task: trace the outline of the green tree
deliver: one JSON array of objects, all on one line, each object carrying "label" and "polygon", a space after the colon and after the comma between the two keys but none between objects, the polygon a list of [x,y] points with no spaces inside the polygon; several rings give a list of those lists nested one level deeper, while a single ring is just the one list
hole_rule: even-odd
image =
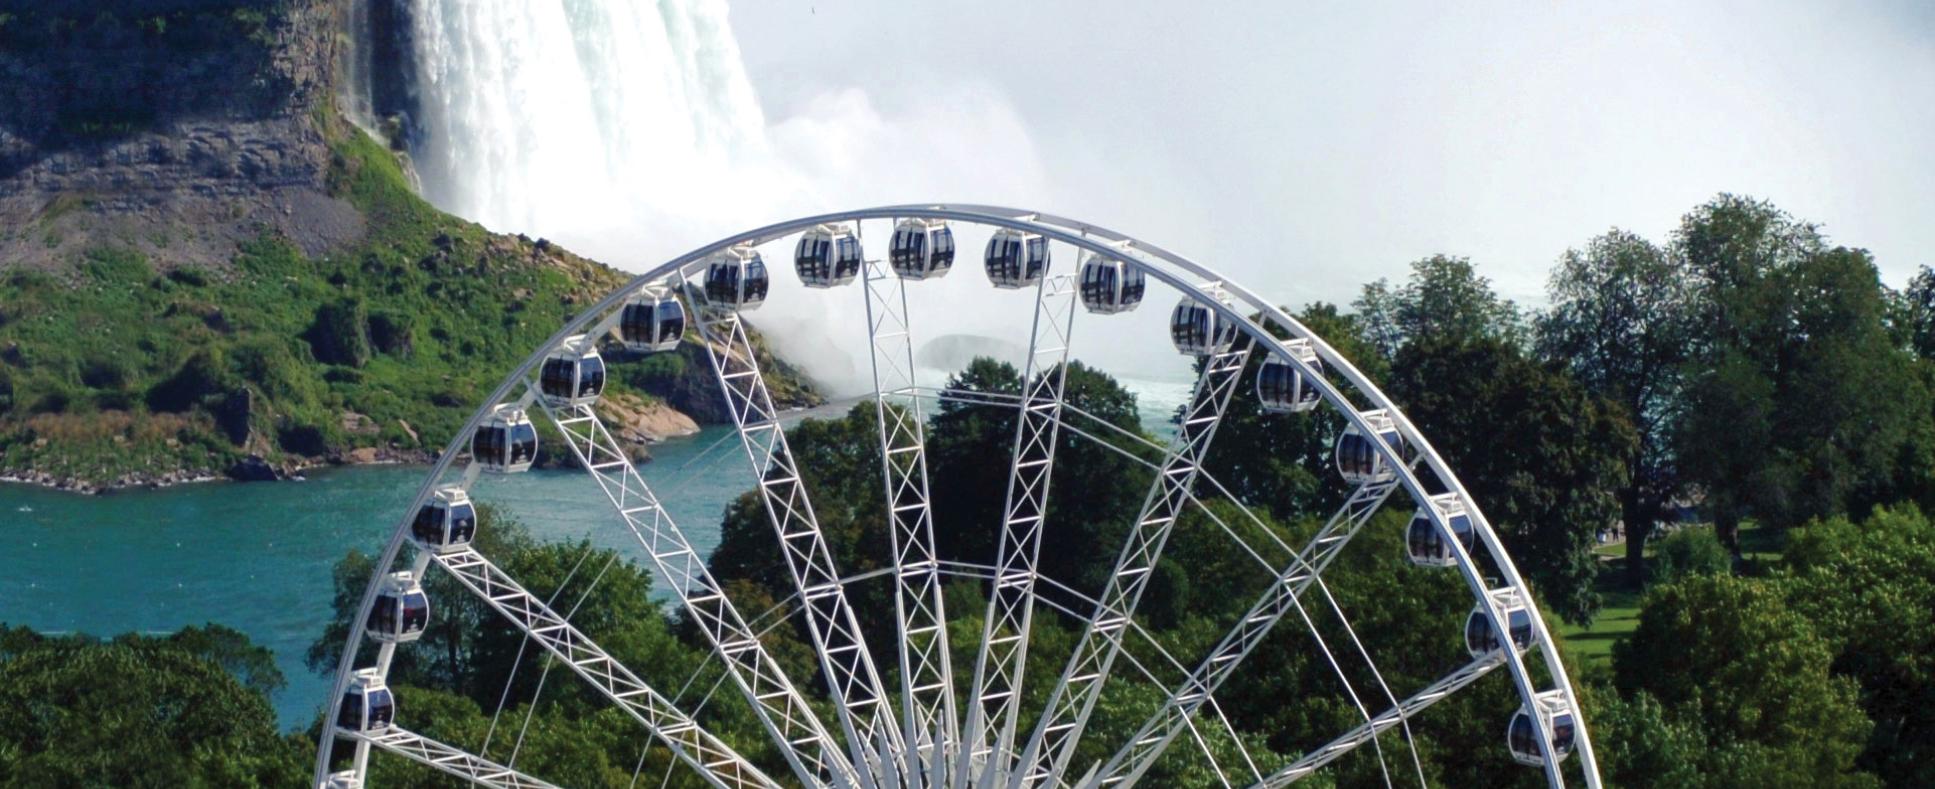
[{"label": "green tree", "polygon": [[1613,650],[1616,685],[1628,700],[1644,694],[1658,701],[1668,722],[1697,727],[1714,753],[1702,762],[1702,771],[1724,785],[1852,786],[1872,785],[1873,777],[1857,771],[1856,762],[1874,726],[1859,708],[1857,684],[1830,672],[1834,649],[1803,613],[1788,605],[1779,587],[1763,581],[1711,575],[1655,588],[1648,597],[1633,635]]},{"label": "green tree", "polygon": [[1687,528],[1674,533],[1657,543],[1657,557],[1652,568],[1652,581],[1658,583],[1673,583],[1692,576],[1725,574],[1732,570],[1732,555],[1710,528]]},{"label": "green tree", "polygon": [[1570,622],[1589,622],[1600,605],[1594,585],[1599,566],[1592,550],[1597,532],[1614,522],[1619,507],[1612,493],[1627,483],[1627,461],[1637,440],[1618,405],[1591,394],[1562,372],[1545,368],[1500,340],[1419,340],[1405,346],[1396,361],[1390,390],[1405,412],[1442,455],[1501,534],[1515,563],[1524,571],[1540,596]]},{"label": "green tree", "polygon": [[304,780],[307,746],[278,736],[274,713],[265,695],[243,684],[203,651],[226,656],[249,653],[251,646],[229,642],[225,634],[194,631],[181,638],[124,637],[107,644],[85,637],[43,638],[21,629],[6,634],[0,653],[0,784],[11,786],[291,786]]},{"label": "green tree", "polygon": [[1487,278],[1478,275],[1468,258],[1439,254],[1413,262],[1408,280],[1400,287],[1393,288],[1385,279],[1367,285],[1354,305],[1369,343],[1388,359],[1394,359],[1404,344],[1421,339],[1472,340],[1486,338],[1518,344],[1525,340],[1526,329],[1522,313],[1514,302],[1498,297]]},{"label": "green tree", "polygon": [[1699,485],[1723,539],[1733,544],[1740,518],[1751,516],[1784,527],[1927,491],[1930,476],[1931,400],[1921,375],[1888,328],[1890,304],[1870,256],[1863,250],[1827,247],[1816,229],[1763,202],[1724,194],[1685,217],[1673,247],[1688,268],[1694,284],[1697,342],[1689,364],[1686,403],[1676,426],[1675,452],[1687,480]]},{"label": "green tree", "polygon": [[1790,605],[1818,628],[1834,649],[1834,671],[1859,683],[1862,705],[1876,725],[1859,764],[1881,776],[1890,786],[1935,786],[1935,525],[1914,506],[1877,510],[1859,524],[1840,517],[1793,530],[1783,558]]},{"label": "green tree", "polygon": [[372,355],[368,310],[361,300],[347,297],[319,306],[306,336],[317,361],[327,364],[334,364],[360,368],[368,363]]},{"label": "green tree", "polygon": [[1538,352],[1543,359],[1563,365],[1582,385],[1624,407],[1638,437],[1626,459],[1627,483],[1617,490],[1625,528],[1628,581],[1637,588],[1645,579],[1645,545],[1666,503],[1680,490],[1671,452],[1671,433],[1692,333],[1691,287],[1686,269],[1663,250],[1634,233],[1616,229],[1591,240],[1583,250],[1567,250],[1549,279],[1548,292],[1552,305],[1536,320]]}]

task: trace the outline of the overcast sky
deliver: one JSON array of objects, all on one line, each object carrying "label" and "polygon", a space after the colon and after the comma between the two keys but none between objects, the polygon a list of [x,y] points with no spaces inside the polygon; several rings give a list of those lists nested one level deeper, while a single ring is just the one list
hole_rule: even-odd
[{"label": "overcast sky", "polygon": [[[990,2],[912,3],[893,0],[737,0],[730,20],[780,155],[797,158],[883,156],[906,164],[820,162],[823,197],[846,204],[968,199],[1041,208],[1120,228],[1190,255],[1283,302],[1347,301],[1367,279],[1402,276],[1406,262],[1437,252],[1470,256],[1510,297],[1538,303],[1547,270],[1560,252],[1616,225],[1662,241],[1685,211],[1722,190],[1760,196],[1824,227],[1834,242],[1870,248],[1892,285],[1935,255],[1935,4],[1437,3],[1383,6],[1362,3]],[[845,184],[841,172],[868,173]]]}]

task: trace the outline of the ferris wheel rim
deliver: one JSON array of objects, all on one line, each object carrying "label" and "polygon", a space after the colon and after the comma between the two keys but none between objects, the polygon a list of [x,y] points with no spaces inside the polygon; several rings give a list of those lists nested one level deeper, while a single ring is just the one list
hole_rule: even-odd
[{"label": "ferris wheel rim", "polygon": [[[1099,256],[1132,262],[1143,272],[1184,295],[1196,299],[1235,326],[1270,357],[1285,360],[1305,375],[1346,422],[1366,432],[1413,500],[1428,501],[1421,479],[1364,419],[1364,412],[1380,409],[1390,415],[1401,438],[1448,491],[1457,494],[1473,520],[1474,531],[1499,571],[1504,587],[1490,587],[1478,575],[1473,556],[1457,539],[1449,541],[1472,594],[1489,612],[1495,627],[1504,620],[1490,592],[1498,588],[1512,588],[1531,601],[1530,590],[1491,524],[1455,473],[1402,411],[1340,352],[1273,303],[1202,265],[1159,247],[1096,225],[1032,211],[971,204],[910,204],[883,206],[822,214],[774,223],[701,246],[635,276],[595,304],[577,314],[521,362],[484,401],[442,451],[391,536],[375,567],[392,568],[408,538],[409,519],[435,494],[467,440],[555,348],[643,290],[683,278],[714,255],[740,245],[763,244],[819,225],[877,219],[925,218],[956,221],[1038,234]],[[1580,753],[1588,786],[1598,786],[1597,767],[1579,699],[1543,616],[1533,609],[1533,638],[1554,687],[1566,701],[1576,722],[1574,750]],[[356,653],[367,637],[358,623],[367,618],[383,577],[373,573],[352,623],[324,714],[332,713],[355,671]],[[1306,364],[1267,328],[1271,324],[1312,345],[1324,366],[1339,373],[1350,387],[1377,408],[1360,410],[1320,369]],[[1524,655],[1511,648],[1502,650],[1523,705],[1534,705],[1542,694],[1530,677]],[[313,780],[320,786],[330,775],[330,744],[338,735],[325,721]],[[1197,277],[1245,304],[1256,318],[1206,291],[1186,275]],[[1544,765],[1550,783],[1560,786],[1559,759],[1545,752]],[[386,670],[392,644],[385,644],[379,660]],[[1539,742],[1542,751],[1550,745],[1550,732]]]}]

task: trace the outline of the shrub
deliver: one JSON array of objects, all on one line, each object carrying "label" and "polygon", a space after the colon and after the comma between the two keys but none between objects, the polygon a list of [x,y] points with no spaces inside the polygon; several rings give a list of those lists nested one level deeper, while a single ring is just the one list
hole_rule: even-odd
[{"label": "shrub", "polygon": [[1728,574],[1732,568],[1732,556],[1711,528],[1682,528],[1656,544],[1656,553],[1651,566],[1653,581],[1657,583],[1675,583],[1690,577]]},{"label": "shrub", "polygon": [[371,356],[367,309],[359,299],[345,298],[317,307],[314,320],[305,336],[317,360],[324,363],[344,365],[359,368],[367,364]]}]

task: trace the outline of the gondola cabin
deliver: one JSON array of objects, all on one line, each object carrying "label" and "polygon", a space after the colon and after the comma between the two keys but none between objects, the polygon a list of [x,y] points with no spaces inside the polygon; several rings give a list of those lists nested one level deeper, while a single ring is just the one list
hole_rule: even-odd
[{"label": "gondola cabin", "polygon": [[822,224],[802,234],[796,246],[795,255],[796,272],[804,285],[813,288],[827,288],[849,284],[857,277],[863,263],[863,250],[860,240],[851,227]]},{"label": "gondola cabin", "polygon": [[387,643],[407,643],[417,640],[427,626],[431,614],[427,596],[414,576],[408,570],[389,574],[375,601],[366,624],[366,633],[376,641]]},{"label": "gondola cabin", "polygon": [[1474,549],[1476,536],[1471,519],[1462,502],[1455,493],[1433,497],[1426,506],[1417,510],[1407,529],[1406,543],[1407,555],[1413,564],[1426,567],[1454,567],[1457,563],[1456,553],[1446,532],[1433,521],[1433,509],[1450,529],[1450,536],[1463,545],[1467,554]]},{"label": "gondola cabin", "polygon": [[576,335],[565,339],[543,362],[539,376],[540,390],[547,403],[554,409],[590,405],[596,402],[606,385],[608,373],[606,366],[594,343],[585,335]]},{"label": "gondola cabin", "polygon": [[337,725],[339,729],[358,734],[379,734],[387,731],[394,721],[395,707],[394,699],[378,668],[360,669],[353,675],[340,704]]},{"label": "gondola cabin", "polygon": [[[1568,757],[1576,745],[1577,731],[1577,720],[1561,691],[1549,691],[1538,696],[1536,707],[1551,733],[1550,751],[1560,762]],[[1540,743],[1542,734],[1530,711],[1522,708],[1512,718],[1508,728],[1507,738],[1508,748],[1515,761],[1528,766],[1543,767],[1545,763]]]},{"label": "gondola cabin", "polygon": [[1050,251],[1047,239],[1041,235],[1010,229],[1000,229],[991,236],[986,249],[985,264],[987,274],[994,287],[1004,289],[1018,289],[1036,285],[1048,272],[1050,264]]},{"label": "gondola cabin", "polygon": [[901,278],[915,280],[935,279],[945,276],[951,268],[955,258],[955,243],[952,232],[942,219],[904,219],[897,224],[891,239],[889,257],[890,266]]},{"label": "gondola cabin", "polygon": [[1226,350],[1237,334],[1237,326],[1219,314],[1210,306],[1193,298],[1185,297],[1178,304],[1172,313],[1171,336],[1177,350],[1184,355],[1202,357]]},{"label": "gondola cabin", "polygon": [[321,789],[362,789],[363,783],[354,770],[334,773],[329,776],[321,786]]},{"label": "gondola cabin", "polygon": [[1086,310],[1098,314],[1117,314],[1134,309],[1141,302],[1146,290],[1146,276],[1140,268],[1124,261],[1091,254],[1081,267],[1080,295]]},{"label": "gondola cabin", "polygon": [[[1309,411],[1321,402],[1321,394],[1291,362],[1273,354],[1259,367],[1256,380],[1256,395],[1265,413],[1299,413]],[[1307,340],[1294,339],[1284,342],[1286,348],[1313,371],[1320,371],[1322,367],[1315,350]]]},{"label": "gondola cabin", "polygon": [[[1336,465],[1343,478],[1353,486],[1390,478],[1395,471],[1368,434],[1353,423],[1345,430],[1336,443]],[[1393,451],[1403,452],[1402,440],[1391,417],[1386,411],[1380,409],[1362,413],[1363,419],[1373,433],[1381,438]]]},{"label": "gondola cabin", "polygon": [[455,551],[469,546],[476,534],[477,524],[476,510],[462,487],[447,487],[438,490],[419,510],[412,524],[412,539],[421,549],[440,554]]},{"label": "gondola cabin", "polygon": [[620,333],[624,347],[635,353],[653,353],[674,350],[680,343],[686,327],[686,314],[682,303],[670,293],[644,294],[628,302],[623,309],[620,321]]},{"label": "gondola cabin", "polygon": [[708,264],[704,290],[707,300],[713,304],[728,305],[742,311],[755,309],[766,299],[770,285],[770,276],[760,254],[749,245],[742,244],[713,256]]},{"label": "gondola cabin", "polygon": [[[1466,622],[1465,638],[1468,654],[1476,660],[1501,649],[1496,630],[1492,625],[1489,613],[1483,604],[1475,605]],[[1493,593],[1508,622],[1512,642],[1517,650],[1528,649],[1533,639],[1532,613],[1509,589]]]},{"label": "gondola cabin", "polygon": [[498,473],[516,473],[527,471],[534,462],[538,444],[537,434],[534,426],[524,410],[506,405],[498,408],[473,435],[471,445],[473,459],[487,471]]}]

